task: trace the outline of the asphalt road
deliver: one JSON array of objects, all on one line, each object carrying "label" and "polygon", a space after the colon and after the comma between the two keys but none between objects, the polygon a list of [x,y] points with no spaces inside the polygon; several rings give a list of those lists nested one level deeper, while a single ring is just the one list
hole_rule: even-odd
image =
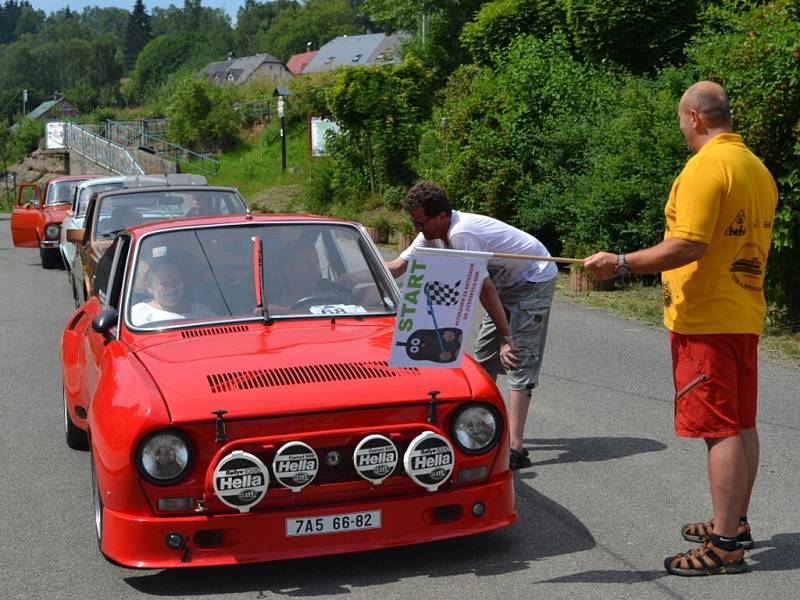
[{"label": "asphalt road", "polygon": [[666,332],[557,300],[541,381],[527,428],[527,442],[533,450],[534,467],[516,477],[519,522],[506,530],[469,538],[376,552],[237,567],[167,571],[136,571],[113,566],[99,555],[94,540],[88,455],[69,450],[64,443],[59,360],[59,336],[72,307],[65,272],[42,270],[37,251],[11,248],[8,215],[0,215],[0,455],[6,480],[0,493],[0,599],[121,599],[154,597],[248,599],[279,597],[459,599],[571,598],[798,598],[800,579],[800,514],[797,509],[800,417],[800,370],[765,361],[761,362],[761,469],[750,517],[757,546],[749,555],[751,574],[687,579],[665,575],[661,558],[692,546],[679,537],[680,524],[710,515],[703,442],[674,438]]}]

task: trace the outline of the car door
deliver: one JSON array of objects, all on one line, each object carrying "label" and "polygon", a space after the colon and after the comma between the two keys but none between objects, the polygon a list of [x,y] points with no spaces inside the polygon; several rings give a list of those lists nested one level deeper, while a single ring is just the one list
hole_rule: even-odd
[{"label": "car door", "polygon": [[[90,403],[94,396],[100,376],[100,371],[104,356],[111,344],[118,343],[116,339],[109,342],[102,334],[94,331],[90,323],[105,309],[112,308],[119,311],[124,274],[130,243],[130,236],[119,236],[109,250],[100,259],[94,276],[92,301],[86,304],[88,326],[85,331],[82,350],[85,376],[84,382],[85,398]],[[118,332],[118,325],[111,330],[115,337]],[[87,412],[90,406],[86,406]]]},{"label": "car door", "polygon": [[39,247],[39,231],[43,228],[44,216],[41,187],[36,184],[28,183],[21,183],[17,191],[16,203],[11,216],[11,226],[13,245],[19,247]]}]

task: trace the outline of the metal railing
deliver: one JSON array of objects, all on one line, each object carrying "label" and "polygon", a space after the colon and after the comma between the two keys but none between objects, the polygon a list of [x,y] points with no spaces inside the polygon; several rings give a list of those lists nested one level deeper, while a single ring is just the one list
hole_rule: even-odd
[{"label": "metal railing", "polygon": [[115,173],[127,176],[144,175],[145,172],[128,149],[119,144],[115,143],[84,127],[71,122],[65,122],[64,143],[67,148],[83,156],[89,160]]},{"label": "metal railing", "polygon": [[[167,160],[177,163],[183,171],[199,171],[206,174],[216,175],[219,170],[219,161],[207,155],[199,153],[157,137],[148,132],[148,127],[152,127],[151,121],[107,121],[105,126],[106,136],[117,144],[128,147],[134,147],[142,151],[150,153]],[[166,127],[166,120],[161,120],[164,128]]]},{"label": "metal railing", "polygon": [[255,117],[265,117],[268,123],[271,122],[272,116],[276,109],[275,110],[276,99],[272,98],[262,100],[243,103],[235,103],[233,106],[234,110],[239,112],[246,117],[254,118]]}]

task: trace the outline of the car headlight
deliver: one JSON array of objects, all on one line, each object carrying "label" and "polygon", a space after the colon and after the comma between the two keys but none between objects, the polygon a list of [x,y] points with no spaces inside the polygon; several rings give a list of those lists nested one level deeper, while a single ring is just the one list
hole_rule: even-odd
[{"label": "car headlight", "polygon": [[492,405],[477,403],[467,403],[456,411],[451,423],[451,431],[452,437],[458,447],[467,454],[478,454],[488,452],[498,443],[502,430],[502,421],[499,413]]},{"label": "car headlight", "polygon": [[162,430],[148,435],[139,444],[136,455],[136,466],[144,478],[153,483],[160,485],[168,485],[176,482],[182,478],[187,472],[192,460],[192,449],[188,438],[182,433],[175,430]]},{"label": "car headlight", "polygon": [[44,232],[46,239],[58,239],[60,235],[60,226],[57,224],[50,224],[45,227]]}]

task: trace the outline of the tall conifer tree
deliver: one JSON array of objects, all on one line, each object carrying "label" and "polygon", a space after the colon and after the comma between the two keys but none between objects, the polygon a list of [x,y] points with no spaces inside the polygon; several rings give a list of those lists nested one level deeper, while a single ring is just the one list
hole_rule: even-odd
[{"label": "tall conifer tree", "polygon": [[123,45],[126,68],[131,69],[135,63],[137,57],[146,44],[150,41],[151,37],[150,17],[146,11],[142,0],[137,0],[126,24]]}]

